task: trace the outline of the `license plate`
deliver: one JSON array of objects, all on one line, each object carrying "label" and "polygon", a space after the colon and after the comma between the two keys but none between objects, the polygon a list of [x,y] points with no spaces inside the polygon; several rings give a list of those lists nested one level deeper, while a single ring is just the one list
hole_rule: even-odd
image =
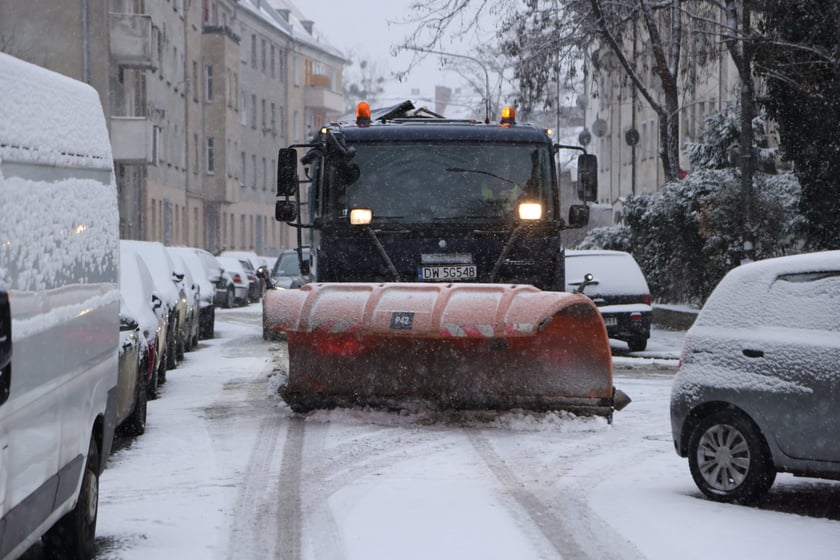
[{"label": "license plate", "polygon": [[471,265],[455,265],[433,266],[419,266],[418,275],[419,280],[432,281],[447,281],[472,280],[477,278],[477,266],[473,264]]},{"label": "license plate", "polygon": [[603,318],[606,326],[617,326],[617,318],[608,316]]}]

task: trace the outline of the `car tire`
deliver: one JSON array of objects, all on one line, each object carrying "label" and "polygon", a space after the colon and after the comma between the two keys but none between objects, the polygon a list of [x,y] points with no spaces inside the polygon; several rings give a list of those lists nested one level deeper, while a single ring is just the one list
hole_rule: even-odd
[{"label": "car tire", "polygon": [[[138,381],[134,408],[132,412],[121,425],[119,431],[120,435],[131,437],[142,435],[145,431],[146,423],[148,394],[142,376]],[[140,371],[146,371],[144,366]]]},{"label": "car tire", "polygon": [[158,389],[159,379],[158,371],[155,370],[149,383],[147,383],[145,388],[146,390],[147,402],[152,400],[156,400],[158,396],[157,393]]},{"label": "car tire", "polygon": [[157,380],[156,389],[161,385],[165,384],[166,380],[166,373],[169,368],[169,354],[170,350],[167,346],[161,358],[157,374]]},{"label": "car tire", "polygon": [[226,295],[224,303],[224,307],[229,309],[234,307],[235,303],[235,289],[232,287],[228,287],[226,291]]},{"label": "car tire", "polygon": [[200,321],[199,335],[199,339],[211,339],[214,337],[215,317],[215,307],[210,307],[210,312],[204,315],[204,321]]},{"label": "car tire", "polygon": [[646,350],[648,340],[645,338],[633,338],[627,342],[629,350],[634,352],[638,352]]},{"label": "car tire", "polygon": [[99,451],[96,441],[91,438],[80,491],[75,507],[57,522],[43,537],[43,544],[48,557],[72,560],[87,560],[93,557],[95,550],[95,533],[98,510],[99,472]]},{"label": "car tire", "polygon": [[758,497],[767,492],[774,482],[776,474],[767,444],[760,432],[753,422],[742,414],[733,411],[725,410],[706,416],[696,425],[689,439],[688,452],[689,466],[694,481],[704,495],[715,501],[745,504],[754,502]]}]

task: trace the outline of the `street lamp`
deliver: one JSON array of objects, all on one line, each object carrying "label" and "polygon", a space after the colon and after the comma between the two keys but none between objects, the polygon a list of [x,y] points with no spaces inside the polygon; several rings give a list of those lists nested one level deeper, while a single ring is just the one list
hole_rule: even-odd
[{"label": "street lamp", "polygon": [[489,73],[484,63],[474,57],[455,53],[433,50],[419,47],[407,46],[405,48],[410,50],[438,55],[464,59],[471,61],[479,65],[483,70],[485,77],[485,111],[486,109],[485,123],[490,123],[490,103]]}]

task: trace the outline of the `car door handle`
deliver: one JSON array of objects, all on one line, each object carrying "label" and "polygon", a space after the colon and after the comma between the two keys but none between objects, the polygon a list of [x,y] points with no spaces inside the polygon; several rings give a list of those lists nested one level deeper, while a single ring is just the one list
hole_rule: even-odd
[{"label": "car door handle", "polygon": [[750,349],[743,349],[742,351],[745,356],[751,358],[759,358],[764,356],[764,352],[762,350]]}]

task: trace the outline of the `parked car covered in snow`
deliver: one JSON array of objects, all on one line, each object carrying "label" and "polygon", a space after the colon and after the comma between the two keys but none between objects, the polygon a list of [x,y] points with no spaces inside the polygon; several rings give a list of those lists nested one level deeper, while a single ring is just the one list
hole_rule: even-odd
[{"label": "parked car covered in snow", "polygon": [[217,260],[227,274],[229,274],[234,284],[234,303],[237,305],[247,305],[249,302],[249,291],[251,284],[249,280],[248,275],[240,260],[234,257],[218,256]]},{"label": "parked car covered in snow", "polygon": [[171,248],[167,247],[167,251],[169,252],[175,272],[183,277],[182,283],[185,291],[187,304],[186,307],[186,314],[184,348],[185,351],[191,351],[198,342],[199,338],[200,322],[201,294],[201,287],[182,257],[172,252]]},{"label": "parked car covered in snow", "polygon": [[257,276],[257,270],[265,264],[260,257],[255,253],[247,251],[223,251],[220,256],[237,259],[246,273],[249,284],[248,296],[249,302],[259,302],[265,288],[263,280]]},{"label": "parked car covered in snow", "polygon": [[0,53],[0,272],[0,558],[17,558],[39,539],[45,547],[45,555],[86,559],[94,555],[100,477],[111,450],[116,420],[120,323],[119,258],[119,216],[113,159],[105,116],[97,92],[89,85]]},{"label": "parked car covered in snow", "polygon": [[670,408],[673,439],[677,454],[688,459],[691,475],[702,493],[713,500],[748,503],[770,489],[778,471],[804,476],[840,479],[840,281],[840,250],[776,258],[748,264],[730,271],[713,291],[685,338],[679,368],[673,383]]},{"label": "parked car covered in snow", "polygon": [[[631,351],[645,351],[650,334],[651,319],[652,313],[650,292],[645,278],[634,258],[629,253],[618,251],[596,250],[567,250],[566,255],[566,290],[572,292],[580,290],[594,301],[602,315],[610,338],[626,342]],[[592,281],[584,282],[585,274],[592,274]]]},{"label": "parked car covered in snow", "polygon": [[158,384],[165,378],[167,364],[167,345],[168,317],[161,298],[157,292],[154,281],[145,262],[125,241],[120,241],[120,288],[122,296],[121,312],[137,321],[141,333],[145,341],[144,345],[147,357],[146,387],[148,400],[157,399]]},{"label": "parked car covered in snow", "polygon": [[[223,276],[222,268],[209,252],[197,248],[187,247],[168,247],[169,253],[181,258],[193,278],[200,288],[199,313],[199,329],[198,336],[202,339],[212,338],[214,333],[217,284]],[[206,264],[206,259],[202,257],[203,252],[212,263],[211,267]]]},{"label": "parked car covered in snow", "polygon": [[120,324],[120,343],[118,367],[117,431],[123,436],[135,436],[143,434],[146,426],[147,404],[146,372],[147,372],[148,355],[145,341],[136,320],[122,312],[124,308],[121,303]]},{"label": "parked car covered in snow", "polygon": [[[148,268],[155,283],[156,289],[164,304],[168,318],[167,339],[167,369],[173,369],[183,357],[187,332],[187,300],[186,291],[183,284],[183,276],[177,273],[170,257],[163,244],[156,242],[129,240],[123,240],[121,246],[130,248],[143,259]],[[165,380],[165,376],[159,379],[160,383]]]}]

